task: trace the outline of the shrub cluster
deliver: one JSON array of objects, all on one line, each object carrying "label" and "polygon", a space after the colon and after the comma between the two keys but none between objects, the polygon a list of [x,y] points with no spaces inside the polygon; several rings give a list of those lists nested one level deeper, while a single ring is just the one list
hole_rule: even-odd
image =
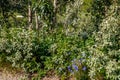
[{"label": "shrub cluster", "polygon": [[[120,53],[119,46],[118,48],[119,44],[118,42],[120,40],[116,37],[117,38],[112,38],[113,36],[112,34],[111,36],[107,36],[107,34],[111,33],[110,32],[106,33],[102,36],[101,37],[97,36],[96,35],[101,33],[99,31],[95,36],[88,36],[88,34],[84,32],[80,34],[78,33],[80,32],[74,32],[66,34],[66,32],[61,31],[63,30],[58,30],[58,32],[50,34],[44,32],[44,34],[40,31],[28,30],[20,28],[10,28],[8,29],[1,29],[0,38],[0,63],[3,62],[10,63],[14,67],[20,68],[26,72],[27,73],[32,73],[36,72],[39,73],[40,77],[47,72],[50,71],[54,72],[60,76],[62,80],[69,79],[72,75],[75,79],[80,80],[85,80],[92,79],[90,80],[96,79],[94,80],[100,79],[115,80],[119,79],[120,74],[119,76],[120,71],[119,64],[120,56],[119,58]],[[113,35],[117,34],[119,35],[119,31],[116,30],[114,31],[118,31]],[[106,42],[102,40],[106,40],[109,44],[103,43]],[[115,43],[111,41],[115,41],[117,44],[113,44]],[[108,38],[104,37],[105,34],[107,37]],[[115,39],[117,40],[113,40],[113,39]]]}]

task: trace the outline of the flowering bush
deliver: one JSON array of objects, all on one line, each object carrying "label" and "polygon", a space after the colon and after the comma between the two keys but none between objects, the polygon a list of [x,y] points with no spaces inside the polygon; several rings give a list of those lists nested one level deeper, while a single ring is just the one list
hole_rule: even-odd
[{"label": "flowering bush", "polygon": [[[88,49],[84,47],[84,42],[80,37],[78,34],[74,33],[72,34],[75,36],[70,35],[60,34],[57,35],[55,40],[53,44],[52,43],[49,49],[49,51],[52,55],[52,57],[50,57],[46,60],[45,64],[46,62],[46,68],[50,70],[52,69],[56,71],[59,75],[61,75],[64,80],[64,78],[67,79],[71,77],[69,76],[73,76],[77,78],[75,79],[86,79],[88,78],[87,71],[88,73],[88,68],[86,64],[87,61],[89,57]],[[89,38],[86,42],[86,45],[92,45],[94,41],[91,41],[93,40]]]}]

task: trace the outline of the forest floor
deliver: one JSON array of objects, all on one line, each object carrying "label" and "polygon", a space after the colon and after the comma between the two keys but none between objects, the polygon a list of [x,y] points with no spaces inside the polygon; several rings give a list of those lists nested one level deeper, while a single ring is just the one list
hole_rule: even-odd
[{"label": "forest floor", "polygon": [[[9,63],[5,64],[7,63],[0,63],[0,80],[29,80],[25,78],[27,77],[26,76],[25,72],[20,69],[18,69],[12,68],[12,65],[11,67]],[[58,76],[54,75],[52,71],[52,74],[48,76],[47,75],[41,79],[39,80],[60,80]],[[34,76],[35,75],[36,77],[36,74],[32,75]]]},{"label": "forest floor", "polygon": [[[1,70],[0,68],[0,80],[23,80],[23,79],[27,80],[25,76],[25,73],[24,73],[20,71],[19,72],[17,71],[10,71],[3,69],[5,70]],[[57,76],[53,75],[54,76],[46,76],[41,80],[60,80]]]},{"label": "forest floor", "polygon": [[17,72],[13,71],[15,72],[11,71],[3,70],[0,69],[0,80],[19,80],[25,78],[24,74],[25,76],[25,74],[21,72]]}]

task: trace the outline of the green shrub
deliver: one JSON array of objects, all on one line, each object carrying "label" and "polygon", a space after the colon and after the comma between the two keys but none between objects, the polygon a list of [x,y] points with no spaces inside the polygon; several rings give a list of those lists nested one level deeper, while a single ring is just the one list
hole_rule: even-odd
[{"label": "green shrub", "polygon": [[23,71],[30,72],[35,72],[39,70],[39,69],[43,69],[44,67],[44,65],[45,57],[49,57],[50,55],[51,54],[47,51],[48,49],[48,45],[47,41],[42,40],[37,34],[38,33],[32,30],[28,30],[20,28],[11,28],[9,29],[5,29],[7,30],[3,29],[1,30],[0,41],[0,51],[1,55],[5,55],[5,59],[11,63],[13,67],[21,68],[25,70]]},{"label": "green shrub", "polygon": [[[64,33],[60,33],[56,35],[56,40],[55,38],[53,45],[52,43],[49,49],[49,51],[52,55],[52,57],[47,58],[47,59],[45,63],[46,63],[46,68],[49,70],[55,70],[56,73],[61,76],[61,79],[63,80],[67,78],[67,79],[71,76],[77,77],[75,78],[78,79],[88,79],[87,70],[89,69],[86,69],[87,67],[86,63],[88,58],[89,58],[88,50],[84,45],[84,41],[79,37],[81,36],[77,36],[79,35],[73,32],[73,35],[67,35],[63,32]],[[90,38],[86,41],[86,45],[91,45],[93,44],[92,37],[90,40]],[[75,69],[78,68],[78,70]],[[84,69],[86,70],[83,70]]]},{"label": "green shrub", "polygon": [[[117,14],[116,13],[112,14],[105,19],[104,18],[100,26],[100,32],[99,30],[96,34],[95,32],[95,41],[96,41],[94,45],[93,46],[89,46],[88,48],[90,52],[91,56],[92,57],[88,60],[87,65],[88,65],[90,69],[89,70],[89,75],[91,79],[100,79],[115,80],[119,80],[120,78],[120,41],[119,43],[120,39],[120,32],[119,23],[118,23],[120,19],[118,18],[120,17],[116,17]],[[112,5],[111,8],[113,7]]]}]

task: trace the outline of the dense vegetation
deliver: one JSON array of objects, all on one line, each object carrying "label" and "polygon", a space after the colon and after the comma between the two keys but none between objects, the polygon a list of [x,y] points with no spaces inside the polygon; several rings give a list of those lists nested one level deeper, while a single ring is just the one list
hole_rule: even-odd
[{"label": "dense vegetation", "polygon": [[40,80],[44,76],[53,73],[59,76],[61,80],[69,80],[70,77],[76,80],[120,80],[120,0],[27,0],[1,0],[0,3],[0,67],[4,63],[9,64],[13,67],[23,70],[28,74],[28,77],[33,74],[36,73],[39,75],[33,79],[35,80]]}]

